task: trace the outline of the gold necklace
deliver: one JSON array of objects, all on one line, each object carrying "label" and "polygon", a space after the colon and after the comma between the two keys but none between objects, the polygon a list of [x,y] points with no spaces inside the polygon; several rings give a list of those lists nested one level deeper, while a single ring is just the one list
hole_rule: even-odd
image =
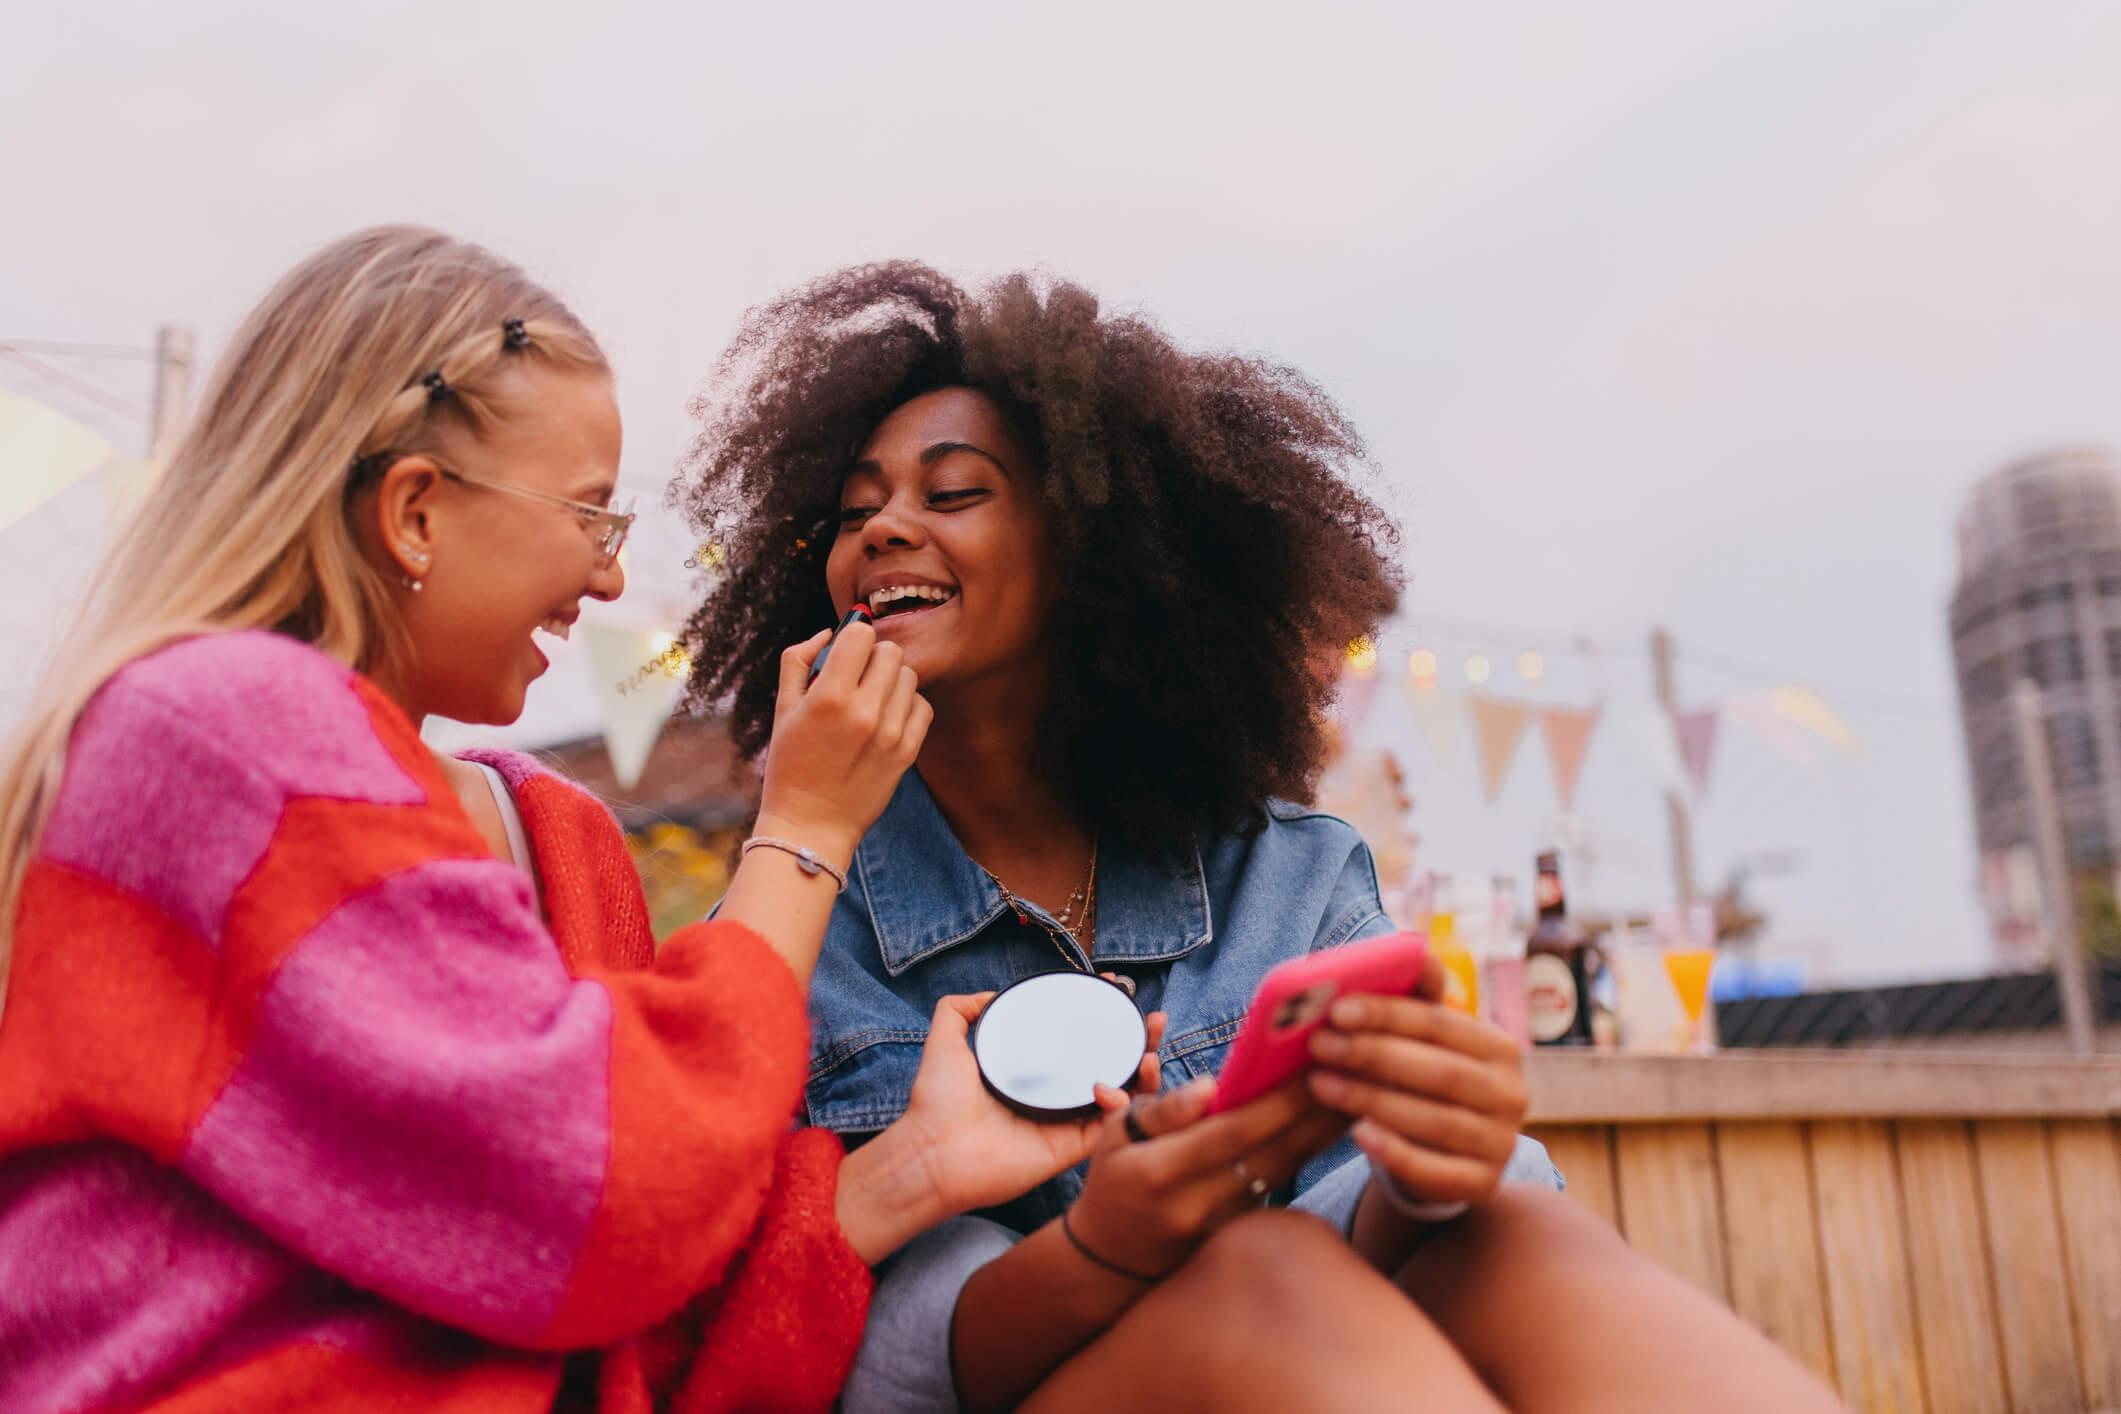
[{"label": "gold necklace", "polygon": [[[1088,870],[1082,885],[1072,892],[1066,906],[1054,918],[1058,931],[1032,916],[1021,899],[984,865],[979,865],[1015,915],[1020,926],[1038,923],[1072,969],[1095,972],[1085,964],[1094,946],[1096,909],[1097,844],[1094,840]],[[1081,958],[1062,941],[1064,933],[1081,950]]]},{"label": "gold necklace", "polygon": [[1073,934],[1078,923],[1088,923],[1090,915],[1090,902],[1095,893],[1098,852],[1094,841],[1088,871],[1083,882],[1072,892],[1064,908],[1055,917],[1055,921]]}]

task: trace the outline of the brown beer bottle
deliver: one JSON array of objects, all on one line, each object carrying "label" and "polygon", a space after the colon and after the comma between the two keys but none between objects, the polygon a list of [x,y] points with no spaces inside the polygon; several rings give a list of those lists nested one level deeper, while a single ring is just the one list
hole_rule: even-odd
[{"label": "brown beer bottle", "polygon": [[1536,856],[1538,922],[1527,943],[1525,973],[1529,1033],[1538,1045],[1591,1047],[1593,1041],[1591,982],[1601,966],[1597,950],[1581,930],[1568,920],[1558,852],[1548,851]]}]

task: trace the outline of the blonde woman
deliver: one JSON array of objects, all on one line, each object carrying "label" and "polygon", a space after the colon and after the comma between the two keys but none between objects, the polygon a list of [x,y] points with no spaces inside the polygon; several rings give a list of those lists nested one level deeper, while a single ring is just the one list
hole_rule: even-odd
[{"label": "blonde woman", "polygon": [[[606,359],[579,320],[517,269],[483,250],[419,229],[373,229],[331,245],[282,279],[235,337],[195,424],[105,568],[0,775],[0,1407],[19,1411],[265,1409],[823,1408],[858,1345],[874,1262],[922,1228],[1088,1151],[1089,1126],[1033,1132],[983,1098],[962,1040],[970,1001],[948,1000],[908,1119],[851,1157],[829,1133],[791,1130],[806,1062],[804,997],[841,871],[920,744],[930,715],[896,649],[852,629],[807,691],[804,675],[824,636],[790,650],[759,826],[719,921],[683,930],[655,954],[614,823],[597,802],[509,757],[498,770],[435,757],[418,736],[425,715],[506,723],[545,664],[535,632],[565,635],[583,600],[616,598],[629,515],[613,509],[621,435]],[[971,1173],[994,1191],[945,1191]]]}]

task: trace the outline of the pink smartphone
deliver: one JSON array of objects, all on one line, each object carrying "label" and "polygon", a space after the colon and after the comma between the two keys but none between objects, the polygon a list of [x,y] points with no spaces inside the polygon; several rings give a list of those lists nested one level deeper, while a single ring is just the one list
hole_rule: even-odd
[{"label": "pink smartphone", "polygon": [[1412,995],[1422,975],[1426,958],[1426,936],[1420,933],[1403,932],[1357,942],[1276,965],[1262,980],[1219,1075],[1219,1087],[1208,1113],[1219,1113],[1253,1100],[1310,1067],[1308,1041],[1335,999],[1344,994]]}]

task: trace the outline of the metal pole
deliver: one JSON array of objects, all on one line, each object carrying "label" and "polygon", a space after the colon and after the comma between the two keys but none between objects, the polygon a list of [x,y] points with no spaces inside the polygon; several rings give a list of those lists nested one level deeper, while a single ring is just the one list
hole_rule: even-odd
[{"label": "metal pole", "polygon": [[[1670,835],[1674,879],[1681,909],[1689,907],[1696,897],[1689,811],[1684,796],[1676,789],[1666,791],[1666,806]],[[1650,644],[1657,700],[1676,728],[1678,709],[1675,681],[1673,641],[1668,631],[1661,626],[1651,629]]]},{"label": "metal pole", "polygon": [[156,371],[151,416],[149,460],[159,466],[165,462],[184,423],[189,404],[190,383],[194,359],[194,335],[188,327],[175,325],[158,326],[155,350]]},{"label": "metal pole", "polygon": [[2042,917],[2059,994],[2067,1044],[2072,1054],[2089,1055],[2094,1051],[2093,1022],[2076,917],[2073,882],[2068,867],[2045,733],[2043,695],[2036,681],[2023,677],[2012,685],[2011,701],[2029,822],[2040,866],[2046,903]]}]

